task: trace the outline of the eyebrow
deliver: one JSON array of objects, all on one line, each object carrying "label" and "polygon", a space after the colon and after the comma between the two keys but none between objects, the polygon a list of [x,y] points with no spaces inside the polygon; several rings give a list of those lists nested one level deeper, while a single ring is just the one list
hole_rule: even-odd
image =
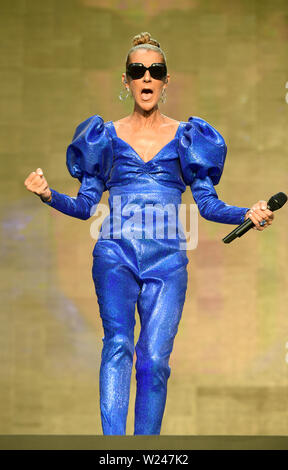
[{"label": "eyebrow", "polygon": [[[142,65],[147,68],[143,63],[137,62],[132,62],[128,64],[128,66],[132,64],[137,64]],[[147,66],[150,67],[152,65],[157,64],[157,65],[161,64],[165,65],[164,62],[152,62],[154,63],[150,64],[150,66]]]}]

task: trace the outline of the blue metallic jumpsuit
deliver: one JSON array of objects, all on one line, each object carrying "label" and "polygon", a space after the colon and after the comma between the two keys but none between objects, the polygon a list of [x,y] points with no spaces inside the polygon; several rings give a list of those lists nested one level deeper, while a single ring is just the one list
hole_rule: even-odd
[{"label": "blue metallic jumpsuit", "polygon": [[[110,212],[103,222],[93,252],[93,263],[92,274],[104,331],[100,373],[100,405],[103,435],[125,435],[134,349],[135,304],[140,317],[141,330],[136,347],[136,372],[137,388],[135,406],[135,423],[134,434],[160,434],[167,393],[167,382],[170,375],[169,359],[181,316],[187,288],[187,250],[179,247],[184,235],[179,221],[175,238],[168,237],[169,220],[166,211],[161,223],[162,236],[156,236],[154,227],[157,214],[163,215],[163,208],[168,204],[174,206],[177,213],[182,194],[189,185],[200,213],[206,219],[227,224],[241,224],[248,208],[228,205],[219,199],[214,187],[221,178],[227,151],[225,141],[219,132],[206,121],[196,116],[190,117],[187,122],[181,121],[174,138],[146,163],[129,144],[118,137],[112,121],[104,122],[101,116],[94,115],[83,122],[77,127],[71,144],[67,148],[67,168],[72,176],[79,179],[81,185],[77,197],[70,197],[51,188],[52,201],[44,203],[68,215],[85,220],[93,215],[104,191],[109,190],[109,202]],[[150,215],[149,236],[143,228],[143,219],[144,210]]]}]

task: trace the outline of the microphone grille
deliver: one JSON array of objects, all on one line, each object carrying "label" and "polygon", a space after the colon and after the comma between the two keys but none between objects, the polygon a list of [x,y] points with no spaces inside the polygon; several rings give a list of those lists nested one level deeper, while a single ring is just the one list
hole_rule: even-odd
[{"label": "microphone grille", "polygon": [[279,209],[285,204],[287,200],[287,196],[285,193],[281,192],[279,192],[271,197],[268,202],[268,208],[272,211],[278,210]]}]

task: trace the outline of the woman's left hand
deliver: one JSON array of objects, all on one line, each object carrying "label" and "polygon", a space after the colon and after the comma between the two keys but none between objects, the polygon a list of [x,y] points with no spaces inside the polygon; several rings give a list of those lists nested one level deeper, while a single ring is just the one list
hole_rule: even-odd
[{"label": "woman's left hand", "polygon": [[[274,218],[274,213],[270,210],[267,207],[267,202],[263,200],[261,200],[256,203],[247,211],[245,215],[245,219],[250,218],[254,224],[253,228],[257,230],[262,231],[267,227],[272,224],[272,222]],[[259,224],[262,223],[262,225]]]}]

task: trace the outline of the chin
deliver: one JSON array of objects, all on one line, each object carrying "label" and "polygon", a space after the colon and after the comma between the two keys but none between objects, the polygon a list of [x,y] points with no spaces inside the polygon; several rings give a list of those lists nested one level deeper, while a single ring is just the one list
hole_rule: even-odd
[{"label": "chin", "polygon": [[149,110],[154,108],[157,107],[158,103],[159,102],[149,102],[151,103],[145,102],[139,102],[141,103],[137,103],[139,107],[140,107],[146,110]]}]

